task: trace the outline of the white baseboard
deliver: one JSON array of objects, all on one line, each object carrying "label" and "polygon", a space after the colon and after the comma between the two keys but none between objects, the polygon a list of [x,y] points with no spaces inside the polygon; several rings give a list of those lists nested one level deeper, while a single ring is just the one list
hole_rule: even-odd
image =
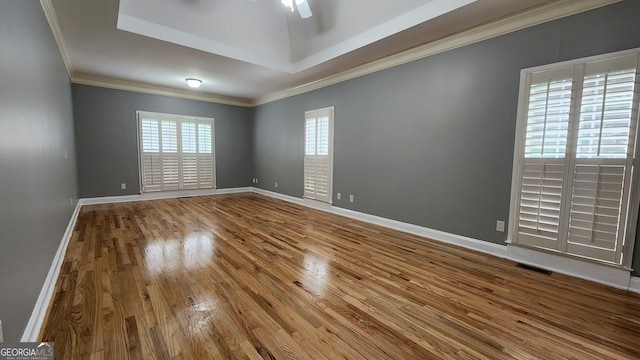
[{"label": "white baseboard", "polygon": [[80,199],[79,203],[82,205],[91,205],[115,203],[165,199],[184,197],[228,194],[246,192],[251,192],[251,187],[243,187],[241,188],[209,189],[185,190],[161,192],[145,193],[137,195],[115,196],[106,197],[86,198]]},{"label": "white baseboard", "polygon": [[571,276],[625,290],[630,289],[630,270],[625,268],[621,268],[578,259],[515,245],[509,244],[507,247],[507,258],[510,260],[542,268]]},{"label": "white baseboard", "polygon": [[73,230],[75,226],[80,209],[82,205],[78,202],[72,215],[51,265],[50,269],[44,283],[35,305],[33,311],[22,336],[21,342],[36,342],[52,297],[54,292],[56,283],[65,257],[67,247],[72,236]]},{"label": "white baseboard", "polygon": [[496,244],[438,230],[377,216],[337,207],[332,207],[331,212],[340,215],[389,228],[424,237],[430,239],[459,246],[484,253],[503,258],[506,256],[506,247],[502,245]]},{"label": "white baseboard", "polygon": [[640,293],[640,277],[631,277],[628,290],[633,292]]},{"label": "white baseboard", "polygon": [[258,188],[252,187],[250,191],[256,193],[260,194],[274,198],[302,205],[304,205],[304,199],[283,194],[270,191]]},{"label": "white baseboard", "polygon": [[475,239],[442,231],[386,218],[359,212],[334,206],[330,204],[304,199],[256,188],[252,188],[253,192],[302,205],[354,219],[409,233],[442,242],[448,243],[495,256],[505,258],[507,253],[505,246]]}]

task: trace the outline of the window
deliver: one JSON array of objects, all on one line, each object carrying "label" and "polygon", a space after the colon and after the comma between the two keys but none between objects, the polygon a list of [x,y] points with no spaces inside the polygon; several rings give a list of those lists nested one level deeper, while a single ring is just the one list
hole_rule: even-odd
[{"label": "window", "polygon": [[524,72],[518,123],[518,140],[516,146],[513,195],[515,205],[512,211],[513,243],[543,248],[590,258],[620,265],[629,257],[633,241],[625,242],[627,234],[635,231],[635,219],[629,219],[631,198],[638,196],[631,193],[639,102],[638,52],[632,52],[558,66],[549,67],[536,71]]},{"label": "window", "polygon": [[305,112],[305,136],[304,177],[304,197],[315,200],[327,202],[331,203],[332,185],[333,147],[333,121],[334,107]]},{"label": "window", "polygon": [[138,112],[140,172],[142,192],[165,191],[187,189],[215,188],[214,155],[214,140],[213,119],[143,112]]}]

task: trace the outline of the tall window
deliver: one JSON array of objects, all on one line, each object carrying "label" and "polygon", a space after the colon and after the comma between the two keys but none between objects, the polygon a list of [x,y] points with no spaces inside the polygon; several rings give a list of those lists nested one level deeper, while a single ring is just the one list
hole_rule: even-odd
[{"label": "tall window", "polygon": [[518,127],[519,140],[516,149],[517,166],[514,170],[516,185],[513,190],[517,192],[512,198],[516,200],[513,243],[539,247],[622,265],[625,252],[625,237],[630,228],[629,215],[639,101],[638,53],[630,53],[587,62],[581,62],[525,73]]},{"label": "tall window", "polygon": [[320,201],[331,202],[332,186],[333,150],[333,127],[334,107],[310,111],[305,112],[305,136],[304,177],[304,197]]},{"label": "tall window", "polygon": [[214,143],[214,119],[144,112],[138,112],[140,173],[142,192],[164,191],[186,189],[215,188]]}]

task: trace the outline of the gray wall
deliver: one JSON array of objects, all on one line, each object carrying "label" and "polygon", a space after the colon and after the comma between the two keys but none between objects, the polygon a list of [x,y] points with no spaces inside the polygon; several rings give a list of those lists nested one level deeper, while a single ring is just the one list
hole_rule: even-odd
[{"label": "gray wall", "polygon": [[[500,244],[506,240],[506,233],[495,232],[496,220],[508,220],[514,142],[520,69],[640,46],[640,1],[627,1],[505,35],[298,96],[259,106],[256,110],[254,137],[255,176],[259,178],[259,187],[297,197],[303,194],[303,111],[335,105],[334,205]],[[355,202],[349,203],[345,194],[354,194]],[[342,200],[335,200],[337,191],[343,194]]]},{"label": "gray wall", "polygon": [[[39,2],[30,1],[0,0],[0,265],[0,319],[3,324],[5,341],[18,341],[23,333],[75,205],[70,203],[77,190],[72,110],[71,86],[57,46]],[[66,149],[68,154],[68,160],[63,156]]]},{"label": "gray wall", "polygon": [[[81,198],[139,194],[139,180],[136,117],[136,110],[206,117],[213,117],[215,121],[215,149],[217,188],[226,188],[250,186],[253,165],[252,160],[252,143],[253,109],[178,98],[73,84],[74,111],[80,194]],[[127,183],[127,190],[121,190],[120,183]]]}]

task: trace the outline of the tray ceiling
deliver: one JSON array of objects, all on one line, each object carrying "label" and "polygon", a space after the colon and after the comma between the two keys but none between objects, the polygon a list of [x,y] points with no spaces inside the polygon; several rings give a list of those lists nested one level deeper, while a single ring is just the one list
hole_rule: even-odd
[{"label": "tray ceiling", "polygon": [[[434,44],[438,49],[453,48],[473,41],[478,29],[493,28],[487,37],[514,30],[505,24],[515,19],[526,26],[612,3],[618,0],[374,0],[307,0],[314,16],[302,20],[297,13],[292,13],[277,0],[41,0],[59,44],[73,82],[202,99],[218,99],[222,102],[250,105],[274,98],[275,94],[292,94],[299,89],[331,79],[335,82],[344,73],[367,73],[362,68]],[[185,78],[199,78],[204,82],[197,91],[187,89]]]},{"label": "tray ceiling", "polygon": [[310,68],[467,5],[477,0],[399,0],[379,2],[368,0],[331,1],[311,0],[314,16],[307,19],[301,19],[273,0],[250,1],[138,0],[120,0],[117,28],[123,30],[276,70],[293,74]]}]

